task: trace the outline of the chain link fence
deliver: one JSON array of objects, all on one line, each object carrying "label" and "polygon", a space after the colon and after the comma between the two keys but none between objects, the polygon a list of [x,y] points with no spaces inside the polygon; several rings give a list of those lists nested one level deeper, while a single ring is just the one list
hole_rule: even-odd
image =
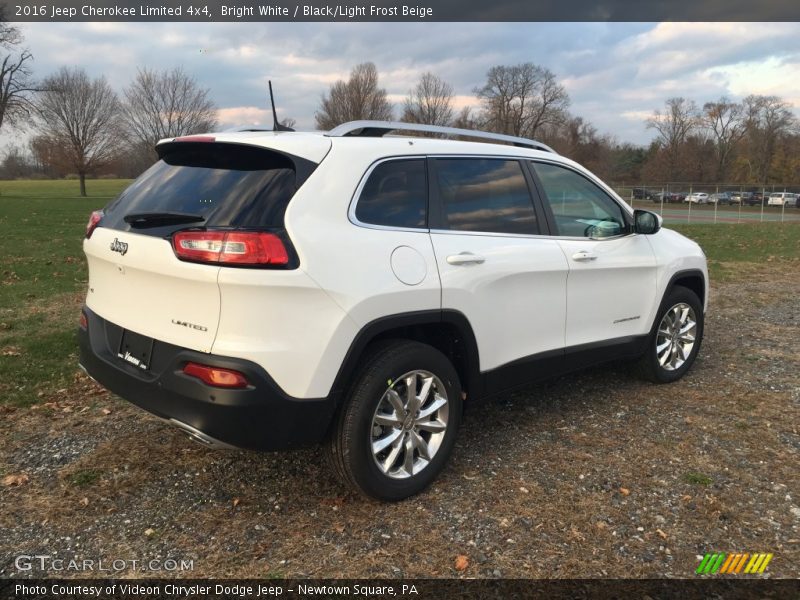
[{"label": "chain link fence", "polygon": [[800,222],[800,186],[773,184],[766,186],[750,186],[738,184],[713,184],[672,182],[652,185],[623,183],[611,184],[615,191],[633,207],[650,210],[659,213],[666,223],[742,223],[765,222]]}]

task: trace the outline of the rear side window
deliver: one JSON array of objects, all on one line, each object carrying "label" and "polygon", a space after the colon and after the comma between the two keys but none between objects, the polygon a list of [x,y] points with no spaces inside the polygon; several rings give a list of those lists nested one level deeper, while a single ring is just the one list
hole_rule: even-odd
[{"label": "rear side window", "polygon": [[520,164],[517,160],[456,158],[452,159],[436,159],[436,173],[444,227],[453,230],[498,233],[523,234],[537,234],[539,230],[529,189]]},{"label": "rear side window", "polygon": [[[205,220],[196,222],[198,226],[216,227],[277,228],[283,226],[283,218],[287,205],[297,189],[294,164],[289,157],[264,149],[230,144],[212,143],[180,143],[143,174],[117,198],[106,207],[102,226],[126,231],[131,227],[123,220],[126,215],[145,213],[183,213],[202,216]],[[164,227],[146,227],[135,231],[155,235],[164,235]]]},{"label": "rear side window", "polygon": [[363,188],[357,203],[355,214],[357,220],[363,223],[392,227],[413,228],[427,228],[427,208],[428,198],[425,159],[390,160],[377,165],[370,174]]}]

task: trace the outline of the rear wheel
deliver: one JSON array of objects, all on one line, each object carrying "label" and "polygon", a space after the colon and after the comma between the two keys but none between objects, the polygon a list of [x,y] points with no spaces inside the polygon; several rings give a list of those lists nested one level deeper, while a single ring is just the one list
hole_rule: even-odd
[{"label": "rear wheel", "polygon": [[377,499],[393,501],[404,499],[425,489],[441,472],[452,450],[460,423],[462,406],[460,385],[457,373],[447,357],[431,346],[412,341],[396,341],[380,347],[363,362],[346,403],[342,408],[329,448],[333,464],[341,479],[357,491]]},{"label": "rear wheel", "polygon": [[640,360],[639,366],[642,373],[646,378],[657,383],[667,383],[675,381],[684,376],[693,363],[699,351],[702,339],[704,321],[703,306],[696,294],[690,289],[676,285],[663,300],[647,344],[647,350]]}]

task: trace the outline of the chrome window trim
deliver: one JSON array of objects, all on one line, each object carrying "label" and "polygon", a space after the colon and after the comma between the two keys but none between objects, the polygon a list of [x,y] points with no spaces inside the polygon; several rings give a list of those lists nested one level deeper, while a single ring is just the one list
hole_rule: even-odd
[{"label": "chrome window trim", "polygon": [[[356,206],[368,179],[377,166],[385,162],[417,159],[421,160],[443,158],[470,158],[546,162],[569,169],[583,177],[587,175],[558,160],[535,159],[529,156],[490,154],[433,154],[425,153],[419,154],[396,155],[381,158],[371,163],[361,178],[348,206],[348,219],[353,225],[368,229],[401,232],[475,236],[490,237],[506,237],[510,238],[600,242],[616,240],[635,235],[635,232],[602,238],[590,238],[578,236],[562,236],[542,234],[518,234],[442,229],[431,229],[427,227],[413,228],[379,225],[361,222],[356,216]],[[612,190],[611,199],[620,205],[620,201]],[[609,189],[604,184],[600,186],[605,192]],[[589,178],[593,183],[597,183],[594,178]],[[627,203],[621,202],[626,207]]]}]

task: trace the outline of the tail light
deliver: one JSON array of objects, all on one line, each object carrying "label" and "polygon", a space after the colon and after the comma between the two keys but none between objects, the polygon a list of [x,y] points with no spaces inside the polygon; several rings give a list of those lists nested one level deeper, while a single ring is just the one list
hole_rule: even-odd
[{"label": "tail light", "polygon": [[180,260],[207,263],[256,266],[261,265],[271,265],[280,266],[289,264],[289,257],[286,247],[280,237],[274,233],[260,232],[217,231],[183,231],[174,234],[172,240],[174,252]]},{"label": "tail light", "polygon": [[104,215],[103,210],[98,210],[92,212],[89,220],[86,227],[86,232],[85,236],[87,239],[90,238],[93,232]]},{"label": "tail light", "polygon": [[241,389],[247,387],[249,383],[243,374],[234,370],[215,367],[189,362],[183,367],[183,373],[199,379],[208,385],[216,387]]},{"label": "tail light", "polygon": [[81,329],[86,330],[88,329],[88,320],[85,312],[81,311],[79,319],[79,325]]}]

